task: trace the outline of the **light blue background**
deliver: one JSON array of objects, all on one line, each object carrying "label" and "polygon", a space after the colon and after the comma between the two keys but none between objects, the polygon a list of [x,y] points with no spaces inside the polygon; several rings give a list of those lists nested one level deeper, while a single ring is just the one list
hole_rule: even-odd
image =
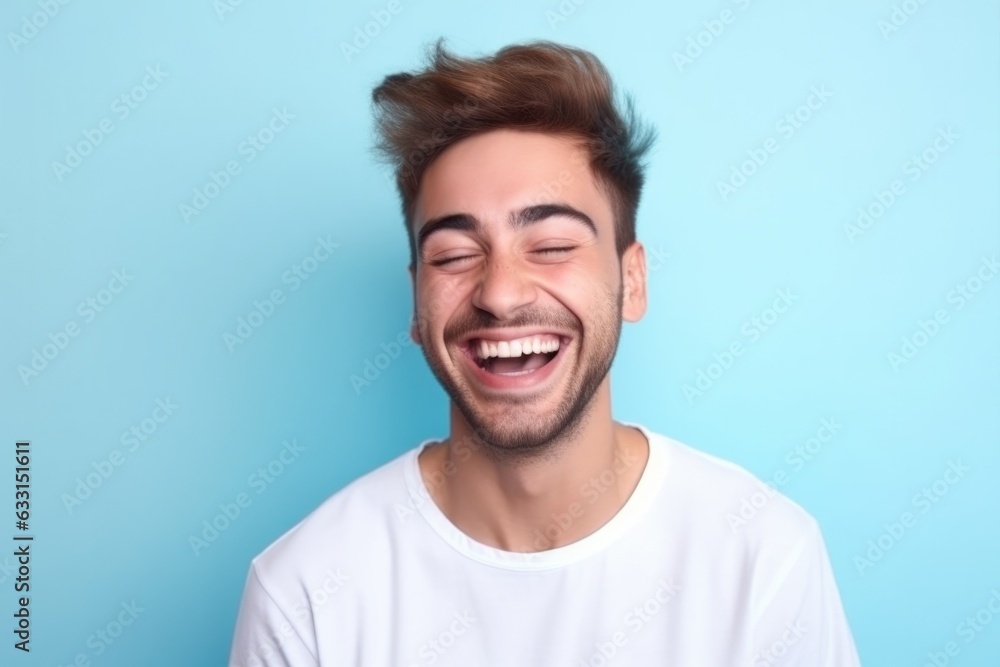
[{"label": "light blue background", "polygon": [[[908,2],[913,14],[892,33],[879,28],[894,12],[893,1],[633,3],[538,1],[472,4],[458,1],[402,0],[402,11],[349,60],[340,47],[388,4],[247,0],[225,12],[206,0],[163,3],[69,2],[24,44],[10,41],[41,8],[38,2],[11,0],[0,11],[0,190],[0,287],[4,304],[0,346],[0,435],[5,453],[25,437],[33,446],[33,639],[28,657],[12,649],[12,558],[0,570],[0,664],[65,665],[82,653],[99,666],[224,665],[248,560],[342,485],[429,437],[446,434],[446,400],[415,347],[408,346],[359,393],[349,381],[406,328],[411,305],[406,244],[392,182],[370,154],[370,90],[386,74],[419,66],[423,47],[441,34],[462,55],[481,55],[513,42],[546,37],[597,53],[659,133],[639,214],[639,237],[662,256],[650,275],[651,305],[645,321],[626,328],[613,372],[615,413],[747,467],[764,479],[788,472],[781,490],[818,517],[865,665],[920,665],[952,640],[961,650],[949,665],[996,665],[1000,651],[1000,616],[967,643],[957,628],[1000,588],[997,485],[1000,468],[1000,280],[991,280],[959,311],[947,295],[1000,251],[998,192],[998,6],[982,0]],[[178,209],[231,159],[242,169],[200,215],[185,223]],[[242,491],[253,503],[197,556],[188,540]],[[286,297],[250,338],[230,351],[223,337],[275,288]],[[51,167],[105,117],[115,129],[61,182]],[[898,178],[907,190],[852,244],[843,228]],[[716,185],[770,137],[779,149],[725,201]],[[949,319],[911,361],[894,369],[888,357],[940,308]],[[67,509],[63,498],[117,448],[125,460],[81,505]],[[81,330],[40,373],[23,381],[18,369],[72,320]],[[123,447],[119,437],[169,397],[178,407],[135,452]],[[906,510],[918,519],[879,561],[866,568],[854,561]],[[682,389],[736,340],[746,349],[701,395],[688,400]],[[741,328],[771,304],[780,288],[797,295],[793,307],[752,344]],[[911,499],[959,459],[970,470],[926,514]],[[327,236],[340,247],[296,290],[281,277]],[[100,656],[89,638],[133,599],[144,611]],[[267,125],[276,107],[295,117],[252,162],[239,152],[241,142]],[[134,278],[91,323],[76,308],[123,269]],[[913,182],[903,166],[949,126],[958,139]],[[726,8],[732,21],[691,62],[679,68],[674,57]],[[775,125],[806,101],[814,85],[832,94],[789,139]],[[142,82],[147,66],[169,73],[125,119],[111,105]],[[798,470],[786,456],[816,434],[824,418],[843,428]],[[0,541],[13,535],[13,454],[0,474]],[[263,489],[249,477],[278,456],[286,439],[306,449]]]}]

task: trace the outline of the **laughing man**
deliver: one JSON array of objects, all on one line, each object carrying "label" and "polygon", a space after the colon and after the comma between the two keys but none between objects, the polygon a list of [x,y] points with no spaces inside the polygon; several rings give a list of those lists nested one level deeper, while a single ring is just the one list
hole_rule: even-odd
[{"label": "laughing man", "polygon": [[811,667],[855,667],[859,662],[820,530],[811,515],[776,491],[755,518],[735,528],[730,517],[763,485],[741,467],[705,454],[645,427],[613,420],[609,374],[623,321],[637,322],[647,309],[646,256],[634,230],[643,177],[642,158],[654,140],[626,97],[621,104],[605,67],[589,52],[548,42],[510,46],[489,57],[465,60],[437,43],[425,70],[388,76],[373,92],[379,148],[394,165],[410,247],[414,310],[411,334],[450,399],[448,438],[426,441],[344,487],[251,562],[229,661],[232,666],[407,667],[429,665],[470,667],[807,665]]}]

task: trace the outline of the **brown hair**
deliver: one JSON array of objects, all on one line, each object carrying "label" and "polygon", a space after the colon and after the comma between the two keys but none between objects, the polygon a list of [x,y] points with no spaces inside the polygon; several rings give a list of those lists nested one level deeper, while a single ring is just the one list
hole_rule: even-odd
[{"label": "brown hair", "polygon": [[411,263],[415,262],[415,246],[412,222],[413,206],[424,170],[445,148],[471,135],[499,128],[514,128],[577,136],[589,155],[591,171],[611,202],[615,218],[616,246],[619,257],[635,239],[635,219],[644,178],[641,160],[655,139],[655,131],[637,121],[632,98],[626,94],[622,104],[616,103],[613,81],[599,58],[586,51],[544,40],[505,47],[489,58],[460,58],[445,50],[442,37],[429,50],[429,68],[415,73],[402,72],[387,76],[373,91],[377,151],[394,167],[410,246]]}]

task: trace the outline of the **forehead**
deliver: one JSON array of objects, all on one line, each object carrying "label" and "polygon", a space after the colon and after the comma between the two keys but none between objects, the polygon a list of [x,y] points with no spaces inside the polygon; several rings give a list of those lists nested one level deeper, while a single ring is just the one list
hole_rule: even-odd
[{"label": "forehead", "polygon": [[497,129],[461,140],[442,152],[424,171],[414,210],[414,225],[417,230],[430,218],[453,213],[468,213],[484,221],[506,220],[510,211],[541,203],[565,202],[588,212],[595,221],[610,219],[610,205],[598,187],[589,167],[589,156],[577,139],[568,136],[510,129]]}]

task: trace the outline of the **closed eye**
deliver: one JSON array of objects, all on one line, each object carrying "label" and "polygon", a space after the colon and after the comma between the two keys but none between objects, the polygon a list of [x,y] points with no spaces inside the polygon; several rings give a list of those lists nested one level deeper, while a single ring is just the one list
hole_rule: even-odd
[{"label": "closed eye", "polygon": [[534,251],[535,253],[545,255],[549,255],[561,253],[570,251],[575,249],[575,246],[566,246],[564,247],[559,247],[545,248]]},{"label": "closed eye", "polygon": [[[453,265],[469,259],[473,259],[477,255],[461,255],[457,256],[430,260],[426,261],[430,266],[439,267]],[[553,257],[575,250],[577,246],[560,246],[556,247],[543,248],[532,251],[535,255],[540,255],[544,257]]]},{"label": "closed eye", "polygon": [[474,257],[473,255],[467,255],[463,256],[458,256],[441,259],[429,260],[427,263],[435,267],[445,266],[457,262]]}]

